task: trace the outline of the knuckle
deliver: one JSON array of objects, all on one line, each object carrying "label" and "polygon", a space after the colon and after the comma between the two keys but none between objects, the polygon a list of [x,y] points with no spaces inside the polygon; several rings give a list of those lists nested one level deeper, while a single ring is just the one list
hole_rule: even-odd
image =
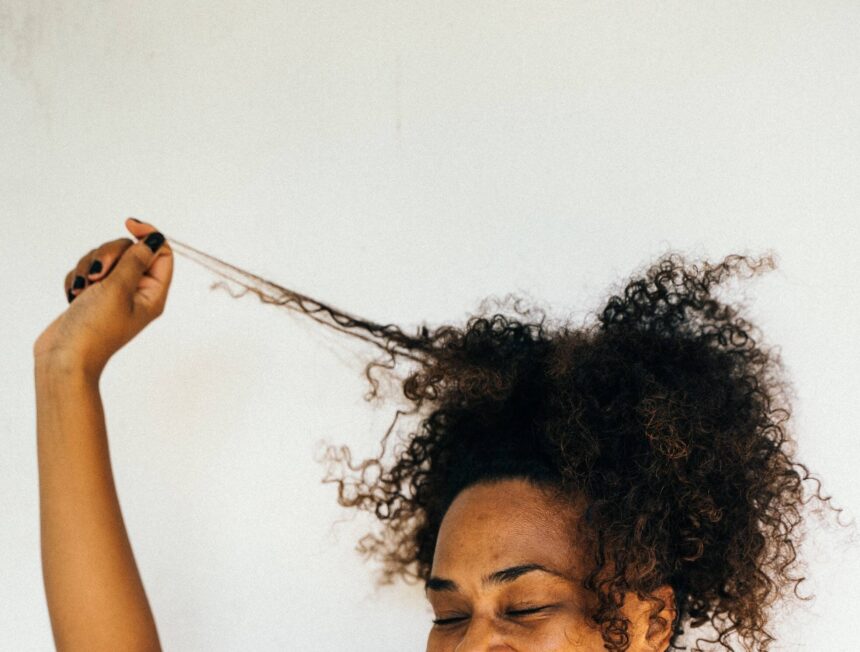
[{"label": "knuckle", "polygon": [[141,247],[135,247],[132,249],[133,255],[133,260],[137,268],[141,271],[145,270],[148,266],[149,262],[145,256],[145,250],[143,249],[147,246],[141,243]]},{"label": "knuckle", "polygon": [[104,261],[119,257],[127,248],[134,243],[128,238],[122,238],[108,242],[107,242],[100,246],[95,252],[100,260]]},{"label": "knuckle", "polygon": [[102,248],[103,250],[112,251],[123,251],[130,246],[134,244],[132,240],[128,238],[122,238],[106,243]]},{"label": "knuckle", "polygon": [[92,256],[96,250],[92,249],[79,259],[77,264],[76,269],[81,269],[87,262]]}]

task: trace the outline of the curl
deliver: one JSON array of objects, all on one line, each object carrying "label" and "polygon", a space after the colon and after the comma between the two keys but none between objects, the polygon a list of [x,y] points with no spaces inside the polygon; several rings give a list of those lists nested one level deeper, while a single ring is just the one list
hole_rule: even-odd
[{"label": "curl", "polygon": [[[738,639],[745,650],[767,651],[776,637],[767,629],[772,605],[806,579],[795,575],[802,535],[803,508],[813,499],[830,506],[807,467],[798,461],[791,429],[791,389],[777,351],[764,345],[761,332],[742,315],[739,306],[722,302],[715,293],[729,278],[749,278],[776,266],[772,257],[729,256],[716,264],[690,261],[671,251],[633,277],[582,327],[561,322],[549,327],[544,311],[528,309],[515,294],[484,303],[462,326],[419,327],[413,336],[391,324],[383,325],[361,319],[231,266],[170,239],[178,252],[203,257],[204,263],[266,301],[294,309],[334,329],[374,343],[386,357],[369,363],[364,372],[373,389],[366,399],[377,397],[378,381],[370,374],[373,367],[394,370],[400,357],[418,365],[402,382],[402,392],[413,408],[399,412],[382,438],[379,456],[354,463],[348,447],[327,447],[324,457],[330,468],[323,481],[336,484],[339,504],[374,514],[379,528],[359,540],[358,551],[381,562],[380,582],[427,580],[443,515],[457,494],[471,484],[492,478],[523,477],[551,488],[571,500],[584,498],[586,506],[576,527],[586,538],[589,569],[582,586],[597,598],[590,617],[600,629],[606,650],[621,652],[629,648],[628,623],[621,614],[624,596],[632,591],[644,599],[665,583],[675,591],[676,615],[670,647],[677,650],[685,631],[710,623],[717,636],[696,640],[734,650],[729,640]],[[426,408],[418,426],[394,447],[394,461],[385,461],[392,430],[399,416],[418,413]],[[804,491],[808,480],[817,484],[814,492]],[[656,598],[655,615],[665,605]]]}]

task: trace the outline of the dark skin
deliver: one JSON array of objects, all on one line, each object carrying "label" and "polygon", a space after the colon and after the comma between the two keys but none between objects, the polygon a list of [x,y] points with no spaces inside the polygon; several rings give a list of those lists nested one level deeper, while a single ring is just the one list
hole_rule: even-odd
[{"label": "dark skin", "polygon": [[[788,572],[801,536],[795,534],[805,502],[802,482],[818,480],[792,458],[790,432],[783,424],[790,412],[778,356],[754,344],[762,338],[734,307],[715,300],[711,290],[745,268],[753,273],[774,265],[769,256],[758,261],[733,254],[718,264],[690,264],[675,252],[664,256],[608,300],[595,326],[548,331],[529,309],[513,308],[524,319],[476,314],[462,329],[448,324],[413,336],[392,324],[377,325],[208,257],[208,259],[259,280],[268,289],[239,283],[268,302],[304,312],[314,320],[383,348],[395,364],[397,355],[423,364],[404,380],[403,392],[418,408],[430,401],[435,409],[388,469],[376,458],[352,467],[348,449],[331,447],[329,458],[361,472],[360,482],[345,491],[346,477],[328,477],[338,483],[338,503],[374,512],[386,524],[381,536],[362,541],[362,549],[388,562],[383,577],[425,578],[436,616],[451,622],[433,626],[427,652],[602,650],[666,651],[674,618],[670,608],[651,616],[650,605],[629,592],[622,606],[600,593],[599,610],[590,575],[598,575],[612,587],[659,587],[653,596],[672,606],[674,594],[669,586],[660,586],[671,571],[679,601],[696,628],[708,620],[722,636],[737,633],[746,648],[764,649],[775,638],[765,628],[771,599],[805,579]],[[109,358],[163,312],[173,269],[171,246],[159,237],[144,241],[156,227],[128,219],[125,227],[137,238],[106,242],[83,256],[65,278],[64,292],[72,304],[45,329],[34,344],[43,579],[57,650],[160,650],[155,624],[124,528],[110,464],[98,379]],[[592,528],[610,554],[586,574],[582,560],[594,561],[595,534],[577,535],[579,506],[566,512],[529,482],[486,480],[490,469],[586,489],[594,500]],[[373,361],[365,369],[374,390],[367,398],[379,396],[371,370],[387,363]],[[384,472],[368,484],[363,471],[375,463]],[[588,618],[600,618],[607,644]],[[469,487],[450,505],[451,488]],[[626,565],[616,578],[613,559]]]},{"label": "dark skin", "polygon": [[[475,484],[461,492],[450,506],[442,522],[433,559],[432,574],[426,593],[437,619],[451,621],[432,625],[425,652],[605,652],[604,642],[583,611],[588,596],[576,579],[582,577],[582,550],[570,540],[570,526],[577,513],[572,507],[560,504],[543,491],[524,480],[510,479]],[[668,648],[674,616],[672,588],[666,585],[655,594],[667,602],[667,607],[654,618],[648,618],[652,603],[638,599],[634,593],[627,594],[622,613],[630,620],[631,652],[663,652]],[[542,566],[553,572],[520,568],[493,582],[482,583],[483,578],[503,569],[534,564]]]},{"label": "dark skin", "polygon": [[[58,652],[101,651],[157,652],[161,649],[156,627],[128,537],[113,479],[105,419],[99,388],[101,374],[110,357],[163,312],[173,268],[173,255],[166,241],[155,252],[145,243],[156,227],[128,220],[125,225],[138,242],[125,238],[107,242],[85,254],[66,276],[63,291],[72,300],[39,336],[33,347],[36,391],[41,553],[44,585],[55,644]],[[103,269],[89,274],[92,262],[99,260]]]},{"label": "dark skin", "polygon": [[[157,632],[121,519],[107,453],[105,424],[98,395],[98,378],[108,358],[162,311],[173,265],[168,245],[157,255],[125,238],[106,243],[85,255],[65,278],[64,290],[76,299],[45,331],[33,346],[37,364],[43,564],[50,613],[58,650],[160,649]],[[464,617],[451,625],[435,625],[428,639],[427,652],[503,651],[537,652],[605,649],[598,631],[589,625],[582,610],[586,598],[575,579],[582,576],[578,551],[566,534],[576,511],[552,501],[545,493],[520,479],[474,485],[460,493],[449,508],[439,531],[432,572],[457,584],[438,591],[438,580],[427,593],[438,618]],[[634,644],[630,652],[667,649],[669,628],[653,630],[648,636],[638,600],[625,602],[625,615],[634,619]],[[507,575],[507,581],[481,586],[481,578],[499,569],[538,563],[562,576],[536,570]],[[155,228],[127,221],[126,226],[141,240]],[[92,481],[70,493],[70,478],[91,477]],[[102,261],[102,271],[87,275],[91,262]],[[76,275],[88,280],[81,289],[72,287]],[[509,613],[539,606],[533,613]],[[81,608],[81,597],[85,592],[87,609]]]}]

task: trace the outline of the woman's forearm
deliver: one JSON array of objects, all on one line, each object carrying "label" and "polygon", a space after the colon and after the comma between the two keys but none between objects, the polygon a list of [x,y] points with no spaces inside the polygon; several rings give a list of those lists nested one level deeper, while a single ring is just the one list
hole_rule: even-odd
[{"label": "woman's forearm", "polygon": [[41,550],[43,577],[54,640],[59,652],[161,651],[157,631],[126,532],[113,480],[104,415],[97,378],[72,366],[37,362],[35,366]]}]

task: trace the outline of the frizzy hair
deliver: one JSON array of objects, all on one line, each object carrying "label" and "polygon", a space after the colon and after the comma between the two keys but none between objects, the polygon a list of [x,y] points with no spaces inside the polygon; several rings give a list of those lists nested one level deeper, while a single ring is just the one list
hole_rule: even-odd
[{"label": "frizzy hair", "polygon": [[[326,457],[331,469],[323,481],[336,484],[339,504],[373,513],[379,529],[361,539],[358,551],[381,562],[380,583],[428,580],[437,536],[445,512],[460,490],[481,481],[519,476],[571,500],[583,496],[586,507],[578,526],[588,534],[590,570],[582,586],[597,597],[591,618],[600,629],[606,650],[621,652],[629,648],[628,623],[620,613],[624,592],[656,602],[654,615],[666,605],[651,593],[665,583],[674,588],[677,614],[669,649],[679,649],[684,628],[712,624],[717,637],[697,640],[731,651],[730,634],[746,649],[766,652],[776,638],[768,630],[771,606],[806,579],[793,574],[802,540],[802,508],[813,498],[839,512],[820,493],[821,483],[798,461],[790,427],[792,391],[777,350],[763,346],[760,330],[743,317],[738,306],[719,301],[714,291],[729,278],[775,268],[773,257],[728,256],[716,264],[688,261],[680,252],[665,253],[608,299],[591,323],[575,328],[566,322],[549,326],[544,311],[524,308],[514,294],[494,303],[499,310],[511,303],[514,312],[490,314],[489,301],[462,326],[419,327],[413,336],[394,325],[369,322],[267,281],[170,239],[175,249],[245,287],[265,301],[296,310],[327,326],[370,342],[385,352],[385,358],[368,363],[364,373],[372,387],[368,400],[379,396],[373,368],[393,370],[401,357],[419,365],[402,380],[402,393],[412,405],[409,414],[424,414],[417,428],[395,448],[393,462],[383,460],[394,421],[382,438],[380,455],[354,463],[348,446],[328,447]],[[804,482],[812,480],[818,487],[805,498]]]}]

